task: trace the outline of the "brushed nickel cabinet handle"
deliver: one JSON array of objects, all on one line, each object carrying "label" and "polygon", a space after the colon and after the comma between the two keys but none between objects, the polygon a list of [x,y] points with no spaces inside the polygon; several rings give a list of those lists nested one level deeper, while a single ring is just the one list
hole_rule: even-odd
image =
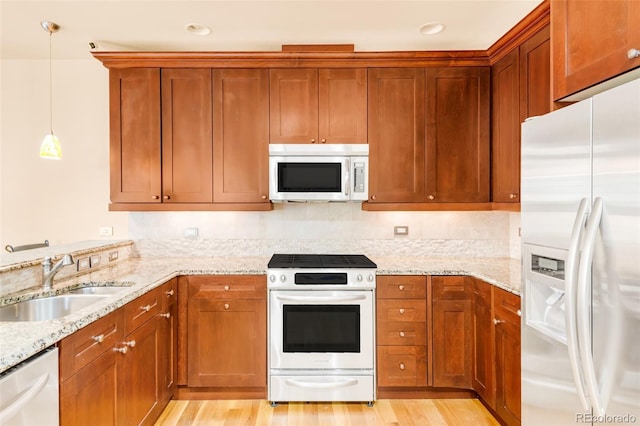
[{"label": "brushed nickel cabinet handle", "polygon": [[157,195],[153,195],[151,198],[155,200],[159,200],[157,199],[161,198]]},{"label": "brushed nickel cabinet handle", "polygon": [[400,308],[399,310],[400,314],[404,314],[405,313],[405,309],[404,308]]},{"label": "brushed nickel cabinet handle", "polygon": [[168,290],[170,291],[166,291],[166,295],[169,296],[173,296],[174,294],[174,290]]},{"label": "brushed nickel cabinet handle", "polygon": [[92,338],[95,342],[100,343],[102,343],[104,340],[104,335],[102,334],[96,336],[92,336]]},{"label": "brushed nickel cabinet handle", "polygon": [[405,289],[404,285],[399,285],[398,288],[400,291],[404,291],[404,287]]},{"label": "brushed nickel cabinet handle", "polygon": [[377,199],[376,195],[372,195],[371,198],[372,200],[376,200]]},{"label": "brushed nickel cabinet handle", "polygon": [[123,341],[123,345],[127,346],[132,348],[136,346],[136,341],[134,340],[130,340],[132,341],[124,342]]},{"label": "brushed nickel cabinet handle", "polygon": [[504,320],[499,320],[495,318],[493,320],[493,324],[496,325],[498,325],[505,322]]},{"label": "brushed nickel cabinet handle", "polygon": [[405,333],[404,331],[400,331],[399,333],[400,337],[405,337]]},{"label": "brushed nickel cabinet handle", "polygon": [[169,313],[161,313],[163,314],[159,314],[159,316],[165,318],[169,319],[171,316],[171,314]]},{"label": "brushed nickel cabinet handle", "polygon": [[149,312],[151,309],[151,305],[145,305],[147,306],[142,306],[140,309],[146,312]]},{"label": "brushed nickel cabinet handle", "polygon": [[513,193],[509,195],[510,199],[515,199],[517,198],[517,194],[513,194]]},{"label": "brushed nickel cabinet handle", "polygon": [[113,350],[120,353],[125,354],[128,352],[128,348],[125,346],[126,347],[118,348],[114,348]]},{"label": "brushed nickel cabinet handle", "polygon": [[326,143],[326,139],[321,139],[321,143]]},{"label": "brushed nickel cabinet handle", "polygon": [[430,200],[434,200],[435,198],[435,196],[431,194],[428,196],[429,201]]},{"label": "brushed nickel cabinet handle", "polygon": [[405,370],[405,364],[401,362],[399,365],[399,369],[401,370]]},{"label": "brushed nickel cabinet handle", "polygon": [[228,291],[230,290],[230,286],[229,285],[225,285],[224,287],[224,291]]},{"label": "brushed nickel cabinet handle", "polygon": [[230,308],[230,305],[227,303],[224,304],[224,309],[227,310]]},{"label": "brushed nickel cabinet handle", "polygon": [[262,195],[261,198],[261,199],[266,200],[267,198],[267,196],[266,195]]},{"label": "brushed nickel cabinet handle", "polygon": [[315,139],[311,139],[311,143],[315,143],[317,141]]},{"label": "brushed nickel cabinet handle", "polygon": [[627,51],[627,55],[628,59],[634,59],[640,57],[640,49],[632,48]]},{"label": "brushed nickel cabinet handle", "polygon": [[170,195],[165,195],[164,194],[163,199],[167,200],[171,199]]}]

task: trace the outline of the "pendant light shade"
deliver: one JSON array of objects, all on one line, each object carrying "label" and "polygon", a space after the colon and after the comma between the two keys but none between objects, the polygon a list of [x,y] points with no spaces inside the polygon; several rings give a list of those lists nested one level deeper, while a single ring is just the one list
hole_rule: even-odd
[{"label": "pendant light shade", "polygon": [[53,33],[58,31],[60,27],[55,23],[48,21],[41,21],[41,27],[49,33],[49,91],[50,133],[45,136],[40,147],[40,157],[48,159],[62,159],[62,152],[61,143],[53,131],[52,118],[53,114],[52,101],[52,65],[51,42],[51,38]]}]

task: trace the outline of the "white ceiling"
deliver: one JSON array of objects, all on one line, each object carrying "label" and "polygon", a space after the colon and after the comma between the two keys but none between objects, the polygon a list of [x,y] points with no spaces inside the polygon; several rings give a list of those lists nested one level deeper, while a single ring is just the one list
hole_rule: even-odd
[{"label": "white ceiling", "polygon": [[[114,0],[54,0],[44,1],[22,0],[0,0],[0,58],[5,59],[48,59],[49,35],[40,26],[40,20],[49,20],[61,25],[61,30],[52,36],[53,59],[90,58],[89,42],[95,42],[100,50],[186,51],[281,51],[281,44],[353,43],[356,51],[453,50],[485,50],[543,1],[541,0],[383,0],[379,1],[291,0],[280,1],[266,0],[172,0],[140,0],[136,1]],[[446,26],[445,32],[432,36],[422,35],[418,30],[422,24],[437,20]],[[203,37],[188,33],[184,27],[193,22],[211,27],[211,34]]]}]

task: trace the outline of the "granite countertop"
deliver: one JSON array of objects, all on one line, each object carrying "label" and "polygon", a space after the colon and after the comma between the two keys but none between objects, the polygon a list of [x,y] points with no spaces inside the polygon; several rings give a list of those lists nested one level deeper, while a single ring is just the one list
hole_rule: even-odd
[{"label": "granite countertop", "polygon": [[[23,361],[94,321],[115,310],[141,295],[177,276],[184,275],[216,274],[220,275],[251,274],[265,274],[269,257],[196,258],[132,258],[87,274],[55,283],[50,295],[62,293],[68,288],[86,285],[123,285],[122,291],[109,295],[100,301],[73,314],[56,320],[24,322],[0,322],[0,373]],[[516,294],[520,294],[520,260],[505,258],[471,258],[379,257],[369,256],[378,266],[377,275],[471,275]],[[0,304],[42,296],[42,292],[25,292],[17,296],[2,300]]]}]

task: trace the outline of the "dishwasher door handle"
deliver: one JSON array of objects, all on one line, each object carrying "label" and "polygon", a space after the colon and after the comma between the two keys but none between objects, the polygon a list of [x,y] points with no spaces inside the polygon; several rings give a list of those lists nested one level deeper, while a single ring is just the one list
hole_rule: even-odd
[{"label": "dishwasher door handle", "polygon": [[9,419],[22,409],[25,405],[32,401],[42,390],[49,380],[49,373],[45,373],[40,376],[32,386],[15,399],[15,401],[0,411],[0,424],[4,424]]}]

